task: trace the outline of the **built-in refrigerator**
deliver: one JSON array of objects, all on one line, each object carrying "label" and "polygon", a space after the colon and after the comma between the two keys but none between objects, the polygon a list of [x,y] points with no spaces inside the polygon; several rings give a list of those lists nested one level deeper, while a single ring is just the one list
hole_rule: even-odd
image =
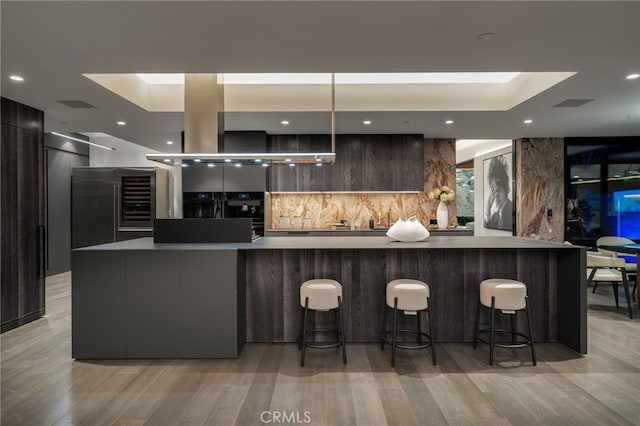
[{"label": "built-in refrigerator", "polygon": [[72,247],[75,248],[145,237],[153,237],[153,219],[169,217],[168,171],[161,168],[131,168],[79,167],[72,170]]}]

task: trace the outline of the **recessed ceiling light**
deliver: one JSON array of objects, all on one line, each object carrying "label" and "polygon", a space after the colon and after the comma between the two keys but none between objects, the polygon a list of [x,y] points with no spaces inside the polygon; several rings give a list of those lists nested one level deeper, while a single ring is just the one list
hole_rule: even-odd
[{"label": "recessed ceiling light", "polygon": [[117,124],[121,126],[127,125],[126,124],[126,122],[124,121],[118,121]]},{"label": "recessed ceiling light", "polygon": [[173,144],[173,141],[170,140],[166,142],[166,144],[171,145]]},{"label": "recessed ceiling light", "polygon": [[289,166],[291,167],[295,167],[295,164],[294,163],[290,163]]},{"label": "recessed ceiling light", "polygon": [[172,161],[169,159],[164,159],[165,164],[166,163],[170,163]]},{"label": "recessed ceiling light", "polygon": [[187,167],[187,164],[183,164],[185,163],[181,164],[181,167]]},{"label": "recessed ceiling light", "polygon": [[235,163],[235,165],[234,163],[235,167],[240,167],[243,165],[240,163]]},{"label": "recessed ceiling light", "polygon": [[195,164],[196,163],[200,163],[201,161],[201,159],[194,159]]},{"label": "recessed ceiling light", "polygon": [[11,75],[9,78],[14,81],[19,82],[25,81],[24,80],[24,78],[18,75]]},{"label": "recessed ceiling light", "polygon": [[320,162],[323,160],[320,158],[316,158],[315,160],[316,162]]},{"label": "recessed ceiling light", "polygon": [[526,119],[522,122],[525,124],[530,124],[534,121],[531,119]]},{"label": "recessed ceiling light", "polygon": [[270,164],[264,163],[262,163],[262,167],[268,167],[269,165]]},{"label": "recessed ceiling light", "polygon": [[494,34],[490,32],[486,32],[478,35],[478,38],[483,40],[487,40],[492,38]]},{"label": "recessed ceiling light", "polygon": [[282,120],[281,123],[282,125],[286,126],[290,124],[289,121],[285,120]]},{"label": "recessed ceiling light", "polygon": [[365,125],[370,125],[372,124],[371,120],[364,120],[363,123]]},{"label": "recessed ceiling light", "polygon": [[216,164],[210,163],[209,162],[208,167],[212,168],[216,166],[214,165]]},{"label": "recessed ceiling light", "polygon": [[285,162],[291,162],[291,158],[285,158]]},{"label": "recessed ceiling light", "polygon": [[626,75],[626,79],[631,80],[640,78],[640,74],[636,73],[632,74],[631,74],[627,76]]},{"label": "recessed ceiling light", "polygon": [[454,123],[454,121],[452,120],[447,120],[446,119],[445,124],[450,125]]},{"label": "recessed ceiling light", "polygon": [[262,161],[262,159],[255,159],[254,161],[258,163],[261,163]]},{"label": "recessed ceiling light", "polygon": [[324,164],[320,163],[316,163],[317,168],[318,167],[320,167]]},{"label": "recessed ceiling light", "polygon": [[231,159],[224,159],[225,162],[230,163],[231,161]]}]

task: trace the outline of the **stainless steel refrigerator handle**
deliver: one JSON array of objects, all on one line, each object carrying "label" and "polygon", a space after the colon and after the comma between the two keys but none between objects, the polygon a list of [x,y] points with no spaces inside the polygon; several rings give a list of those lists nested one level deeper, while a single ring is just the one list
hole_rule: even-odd
[{"label": "stainless steel refrigerator handle", "polygon": [[116,242],[117,240],[118,216],[118,206],[119,202],[118,191],[118,185],[114,183],[113,188],[113,195],[114,199],[113,208],[113,241]]}]

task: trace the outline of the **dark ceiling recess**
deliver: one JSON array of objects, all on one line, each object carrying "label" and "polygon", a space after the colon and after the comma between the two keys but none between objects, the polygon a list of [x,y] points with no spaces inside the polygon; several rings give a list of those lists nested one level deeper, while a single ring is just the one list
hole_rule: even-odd
[{"label": "dark ceiling recess", "polygon": [[73,108],[96,108],[96,107],[84,101],[80,100],[58,100],[56,101],[68,107]]},{"label": "dark ceiling recess", "polygon": [[591,102],[595,99],[567,99],[553,106],[556,107],[578,107],[590,102]]}]

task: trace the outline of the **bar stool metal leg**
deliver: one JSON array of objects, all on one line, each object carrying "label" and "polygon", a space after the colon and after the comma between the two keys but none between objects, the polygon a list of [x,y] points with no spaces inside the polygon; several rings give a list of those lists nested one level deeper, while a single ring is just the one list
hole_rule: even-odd
[{"label": "bar stool metal leg", "polygon": [[340,296],[338,298],[338,315],[339,325],[340,341],[342,348],[343,360],[343,364],[347,364],[347,359],[345,342],[346,340],[344,332],[344,326],[342,308],[342,300]]},{"label": "bar stool metal leg", "polygon": [[298,339],[298,349],[301,350],[302,348],[302,334],[304,317],[305,311],[304,307],[300,306],[300,321]]},{"label": "bar stool metal leg", "polygon": [[398,303],[398,299],[396,297],[394,300],[394,309],[393,326],[392,349],[392,357],[391,366],[395,368],[395,359],[397,340],[397,314],[398,310],[397,307]]},{"label": "bar stool metal leg", "polygon": [[417,338],[417,343],[420,345],[422,345],[422,331],[421,324],[420,311],[418,311],[416,312],[417,324],[417,331],[418,329]]},{"label": "bar stool metal leg", "polygon": [[301,367],[305,366],[304,365],[305,355],[306,346],[307,324],[308,309],[309,299],[307,296],[305,299],[305,303],[303,319],[302,343],[301,362]]},{"label": "bar stool metal leg", "polygon": [[496,297],[492,296],[491,301],[491,311],[490,334],[490,365],[493,366],[494,354],[494,343],[495,343],[494,339],[495,321],[495,298]]},{"label": "bar stool metal leg", "polygon": [[511,334],[512,340],[511,338],[511,343],[515,345],[517,342],[516,326],[517,322],[517,311],[514,311],[512,315],[511,313],[510,319],[511,323]]},{"label": "bar stool metal leg", "polygon": [[427,296],[427,308],[428,306],[427,312],[429,324],[429,333],[431,346],[432,356],[432,362],[434,366],[437,365],[436,357],[435,342],[435,335],[433,329],[432,315],[431,314],[432,307],[430,299]]},{"label": "bar stool metal leg", "polygon": [[537,361],[536,357],[534,340],[533,329],[532,323],[530,318],[528,306],[528,300],[529,299],[525,298],[526,302],[525,312],[526,312],[529,335],[529,338],[531,350],[532,359],[532,363],[535,367],[537,365]]}]

